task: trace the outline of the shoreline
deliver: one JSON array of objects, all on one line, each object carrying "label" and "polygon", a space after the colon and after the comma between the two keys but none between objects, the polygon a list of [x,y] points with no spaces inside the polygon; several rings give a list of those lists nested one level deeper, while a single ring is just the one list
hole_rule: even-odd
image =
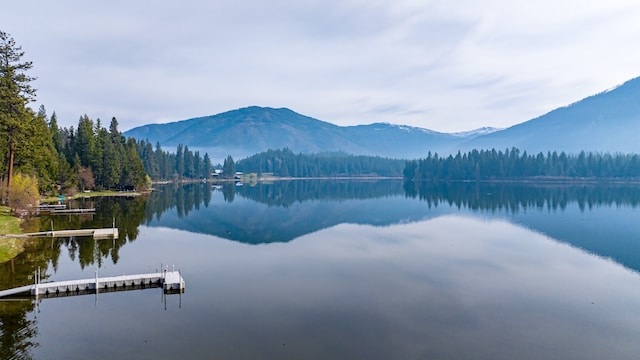
[{"label": "shoreline", "polygon": [[[337,176],[333,177],[329,176],[323,177],[279,177],[273,176],[253,177],[245,176],[239,179],[221,179],[207,180],[207,183],[218,184],[230,183],[235,182],[245,183],[262,182],[287,181],[316,180],[324,180],[329,181],[338,180],[342,181],[347,180],[355,181],[362,180],[368,181],[387,180],[401,180],[409,182],[422,183],[459,183],[512,184],[551,185],[604,185],[608,184],[627,185],[640,185],[640,178],[632,178],[628,179],[620,178],[607,178],[591,177],[583,178],[561,177],[533,177],[523,178],[501,179],[463,180],[451,180],[447,179],[433,180],[406,180],[401,176]],[[184,179],[177,181],[152,181],[152,184],[187,184],[203,182],[202,180],[194,179]]]}]

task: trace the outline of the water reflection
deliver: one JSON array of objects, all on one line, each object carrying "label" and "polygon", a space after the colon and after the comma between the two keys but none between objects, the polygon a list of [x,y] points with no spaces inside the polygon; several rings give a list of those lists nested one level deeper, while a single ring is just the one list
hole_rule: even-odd
[{"label": "water reflection", "polygon": [[[638,349],[635,338],[640,334],[637,323],[640,318],[634,310],[640,301],[637,275],[624,271],[614,264],[591,257],[540,235],[502,221],[485,221],[459,216],[446,216],[432,220],[381,228],[346,224],[305,236],[299,241],[270,250],[262,248],[242,249],[243,262],[224,261],[215,268],[221,274],[241,272],[242,276],[233,277],[234,284],[219,280],[213,285],[220,291],[214,303],[226,309],[215,313],[216,322],[236,324],[226,329],[228,345],[213,340],[213,348],[230,352],[223,355],[233,357],[233,349],[252,343],[250,355],[263,354],[271,358],[303,353],[308,358],[485,358],[632,358]],[[248,319],[251,313],[253,332],[243,334],[249,324],[237,324]],[[218,330],[214,323],[204,320],[198,325]]]},{"label": "water reflection", "polygon": [[507,211],[515,212],[529,209],[564,210],[570,203],[576,203],[582,212],[598,206],[630,206],[634,208],[640,206],[640,187],[630,184],[584,184],[580,185],[570,184],[554,184],[492,183],[444,183],[422,182],[405,182],[403,186],[407,196],[425,201],[431,206],[437,206],[442,203],[459,208],[466,208],[474,210]]},{"label": "water reflection", "polygon": [[[309,357],[426,358],[507,357],[514,348],[521,351],[515,358],[574,357],[604,357],[612,347],[620,359],[638,348],[630,339],[639,335],[635,310],[638,306],[638,275],[617,265],[640,272],[640,232],[637,225],[640,190],[633,186],[534,186],[519,184],[441,184],[392,181],[286,181],[250,186],[198,184],[160,186],[149,197],[85,199],[71,206],[96,207],[96,215],[44,217],[27,224],[34,231],[54,229],[111,227],[114,219],[121,235],[119,240],[98,241],[88,238],[46,239],[30,242],[28,249],[9,262],[0,265],[0,290],[32,283],[32,273],[40,268],[42,279],[78,274],[98,268],[145,272],[167,258],[188,268],[188,305],[170,326],[183,334],[203,334],[181,339],[181,345],[193,352],[192,357],[209,357],[211,348],[222,358],[240,357],[237,348],[246,349],[245,357]],[[28,358],[39,346],[51,352],[55,340],[77,339],[73,329],[58,329],[50,323],[77,315],[79,299],[50,304],[39,325],[32,315],[36,302],[0,303],[1,358]],[[136,331],[159,325],[145,297],[106,297],[101,315],[108,324],[115,318]],[[102,329],[87,329],[86,338],[94,342],[122,329],[117,323]],[[144,352],[151,358],[182,355],[160,345],[161,352]],[[124,344],[120,358],[135,350],[135,344]],[[83,344],[78,356],[92,354],[91,344]],[[80,310],[86,320],[92,314]],[[167,342],[157,334],[157,342]]]},{"label": "water reflection", "polygon": [[[356,358],[377,359],[472,358],[481,359],[600,358],[633,359],[638,351],[640,291],[638,274],[507,221],[486,219],[463,215],[447,215],[432,219],[383,227],[343,224],[302,236],[299,240],[285,244],[253,246],[167,228],[145,228],[142,235],[151,241],[135,243],[147,250],[152,246],[159,252],[175,254],[174,261],[190,265],[184,271],[190,285],[181,311],[158,314],[144,299],[117,297],[105,298],[99,311],[66,302],[50,302],[43,312],[54,318],[84,314],[106,325],[87,328],[82,335],[89,339],[118,339],[119,347],[81,342],[74,357],[107,354],[115,358],[131,356],[147,358],[174,357],[238,359],[255,358]],[[51,327],[40,330],[48,335],[37,354],[68,355],[52,342],[77,337],[74,329]]]},{"label": "water reflection", "polygon": [[[453,213],[470,213],[507,219],[605,257],[610,257],[630,268],[640,271],[640,232],[636,231],[635,220],[640,199],[640,188],[633,186],[537,186],[518,184],[435,183],[405,183],[389,180],[385,181],[282,181],[240,186],[230,183],[214,188],[210,183],[160,186],[148,197],[84,199],[71,203],[70,207],[96,207],[95,215],[76,215],[43,217],[27,223],[28,231],[88,228],[112,227],[115,222],[121,237],[114,241],[96,241],[90,238],[70,238],[33,242],[26,251],[9,263],[0,265],[7,270],[0,274],[1,287],[15,286],[39,268],[57,271],[58,258],[65,253],[82,268],[102,266],[105,260],[116,265],[120,258],[120,249],[138,238],[140,225],[177,228],[196,233],[202,233],[250,244],[288,242],[301,236],[344,223],[383,226],[412,222]],[[587,221],[591,213],[595,221]]]},{"label": "water reflection", "polygon": [[34,310],[35,301],[0,301],[0,357],[4,359],[31,359],[30,353],[32,349],[39,345],[35,340],[38,334],[37,322],[29,313]]},{"label": "water reflection", "polygon": [[234,189],[231,196],[226,188],[219,189],[205,202],[201,193],[211,194],[207,185],[193,184],[178,188],[161,188],[150,196],[145,225],[167,227],[212,235],[244,243],[255,244],[291,241],[304,235],[344,223],[382,226],[419,221],[448,214],[465,213],[506,219],[604,257],[611,258],[632,269],[640,272],[640,236],[636,224],[640,199],[640,188],[633,186],[538,186],[523,184],[429,183],[404,183],[396,181],[363,182],[351,181],[335,182],[327,181],[284,181],[254,186],[227,184]]}]

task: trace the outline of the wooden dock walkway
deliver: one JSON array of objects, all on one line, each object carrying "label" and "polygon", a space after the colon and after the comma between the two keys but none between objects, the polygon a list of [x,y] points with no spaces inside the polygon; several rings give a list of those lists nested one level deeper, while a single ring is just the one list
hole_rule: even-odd
[{"label": "wooden dock walkway", "polygon": [[52,215],[73,215],[90,214],[94,214],[97,210],[94,208],[73,208],[67,209],[66,205],[62,204],[58,204],[52,205],[43,204],[38,206],[37,209],[37,213],[46,213]]},{"label": "wooden dock walkway", "polygon": [[53,215],[74,214],[80,214],[95,213],[97,209],[93,208],[83,208],[79,209],[66,209],[52,210],[49,212]]},{"label": "wooden dock walkway", "polygon": [[35,296],[36,297],[58,297],[91,294],[96,294],[106,292],[121,291],[162,287],[165,293],[183,293],[185,289],[185,282],[179,271],[166,271],[146,274],[116,276],[112,277],[98,278],[97,273],[95,278],[87,279],[41,283],[36,273],[35,284],[0,291],[0,299],[9,299],[13,297]]},{"label": "wooden dock walkway", "polygon": [[44,211],[61,210],[66,209],[66,205],[64,204],[42,204],[37,207],[37,209],[40,211]]},{"label": "wooden dock walkway", "polygon": [[115,228],[89,229],[65,230],[59,230],[40,232],[21,234],[7,234],[3,236],[8,237],[19,238],[30,237],[61,237],[84,236],[92,236],[96,239],[117,239],[119,235],[118,232],[118,228],[114,227]]}]

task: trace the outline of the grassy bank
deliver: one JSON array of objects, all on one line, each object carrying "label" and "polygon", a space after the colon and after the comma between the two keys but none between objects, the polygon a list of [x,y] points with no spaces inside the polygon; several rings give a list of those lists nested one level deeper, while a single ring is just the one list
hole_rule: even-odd
[{"label": "grassy bank", "polygon": [[[24,247],[25,239],[20,239],[0,237],[0,263],[6,262],[14,257],[22,251]],[[22,232],[20,225],[20,219],[12,215],[10,209],[4,206],[0,206],[0,234],[18,234]]]}]

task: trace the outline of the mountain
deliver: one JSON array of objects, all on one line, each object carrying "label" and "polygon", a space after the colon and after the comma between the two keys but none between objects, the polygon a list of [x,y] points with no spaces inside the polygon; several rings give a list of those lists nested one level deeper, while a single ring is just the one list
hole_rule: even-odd
[{"label": "mountain", "polygon": [[284,107],[278,109],[254,106],[225,112],[220,114],[163,124],[144,125],[125,132],[126,136],[161,144],[165,148],[171,149],[179,144],[185,144],[191,149],[206,149],[209,154],[218,154],[220,158],[230,154],[236,159],[271,149],[279,149],[287,147],[297,153],[340,152],[363,155],[373,155],[398,158],[415,158],[425,156],[428,151],[444,153],[463,139],[471,139],[478,134],[474,133],[464,136],[441,133],[421,128],[379,123],[375,124],[343,127],[302,115]]},{"label": "mountain", "polygon": [[375,124],[343,127],[342,130],[343,136],[349,139],[359,147],[367,149],[367,151],[359,154],[370,155],[377,155],[396,158],[411,158],[424,157],[429,151],[442,153],[446,151],[459,141],[456,137],[450,134],[442,133],[421,128],[383,123],[373,123]]},{"label": "mountain", "polygon": [[164,124],[145,125],[125,132],[126,136],[161,144],[166,149],[173,149],[179,144],[187,145],[191,149],[209,153],[214,161],[221,160],[229,154],[238,159],[270,149],[279,149],[287,147],[297,153],[340,152],[361,155],[373,155],[395,158],[423,158],[429,151],[443,155],[475,149],[505,149],[515,147],[530,153],[553,151],[572,153],[583,151],[619,153],[640,153],[640,84],[640,77],[631,80],[615,88],[587,98],[565,107],[559,108],[539,117],[505,129],[485,128],[460,133],[443,133],[416,127],[381,123],[353,126],[339,126],[299,114],[287,108],[250,107],[234,110],[219,114]]},{"label": "mountain", "polygon": [[490,134],[499,131],[503,130],[503,129],[491,127],[484,127],[473,130],[461,132],[452,133],[450,134],[459,137],[468,139],[472,139],[480,136]]},{"label": "mountain", "polygon": [[564,151],[568,153],[577,153],[583,151],[618,153],[640,153],[640,143],[638,139],[640,135],[640,76],[610,90],[589,97],[565,107],[559,108],[539,117],[503,130],[474,138],[460,145],[460,150],[483,149],[504,149],[514,147],[533,153],[552,151]]}]

